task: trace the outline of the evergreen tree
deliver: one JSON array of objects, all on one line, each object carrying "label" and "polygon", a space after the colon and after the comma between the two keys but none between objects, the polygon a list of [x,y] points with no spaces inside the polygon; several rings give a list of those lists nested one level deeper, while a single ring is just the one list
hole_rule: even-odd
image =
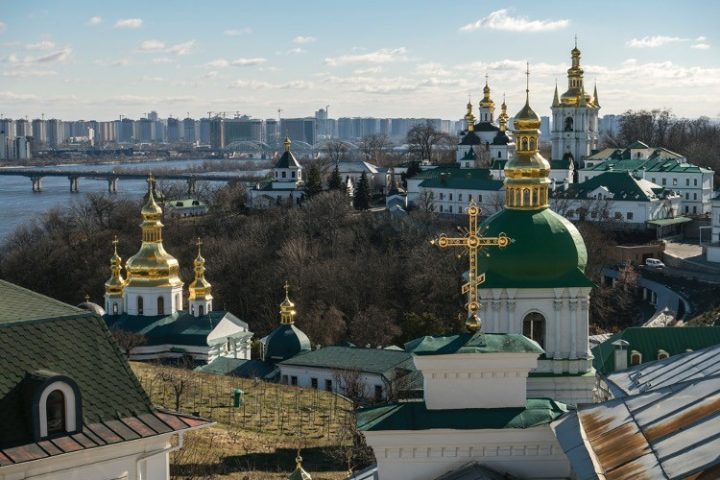
[{"label": "evergreen tree", "polygon": [[320,172],[316,165],[314,164],[308,168],[307,172],[307,176],[305,184],[305,193],[307,197],[312,197],[322,192],[323,188],[322,185]]},{"label": "evergreen tree", "polygon": [[422,171],[420,167],[420,162],[416,161],[411,161],[409,164],[407,169],[405,173],[401,175],[401,179],[403,184],[403,187],[407,189],[407,179],[413,177]]},{"label": "evergreen tree", "polygon": [[329,178],[328,183],[328,190],[341,190],[342,186],[342,180],[339,172],[339,168],[337,164],[336,164]]},{"label": "evergreen tree", "polygon": [[358,210],[366,210],[369,208],[370,200],[370,189],[368,180],[365,172],[363,171],[354,193],[353,204],[354,208]]}]

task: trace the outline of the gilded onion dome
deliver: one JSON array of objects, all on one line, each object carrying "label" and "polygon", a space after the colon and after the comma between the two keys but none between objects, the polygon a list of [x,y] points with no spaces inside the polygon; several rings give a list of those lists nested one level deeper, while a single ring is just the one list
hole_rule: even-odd
[{"label": "gilded onion dome", "polygon": [[174,257],[165,251],[162,241],[162,210],[155,200],[153,190],[154,180],[151,175],[148,179],[148,190],[147,199],[141,210],[143,221],[140,226],[142,230],[142,242],[140,250],[126,262],[127,278],[126,286],[139,287],[180,286],[182,282],[179,276],[179,263]]},{"label": "gilded onion dome", "polygon": [[194,261],[194,271],[195,275],[194,279],[189,286],[189,299],[190,301],[198,299],[210,300],[213,298],[211,294],[212,289],[211,284],[205,279],[205,260],[202,256],[201,251],[202,241],[198,238],[196,242],[197,248],[197,255]]},{"label": "gilded onion dome", "polygon": [[487,74],[486,76],[486,81],[485,85],[483,89],[483,99],[479,103],[480,108],[486,108],[492,110],[496,107],[493,101],[490,96],[491,91],[488,83]]},{"label": "gilded onion dome", "polygon": [[583,103],[587,106],[595,106],[595,99],[589,94],[585,92],[583,81],[584,81],[584,71],[580,65],[581,52],[577,47],[577,42],[575,46],[571,51],[571,67],[567,70],[568,82],[568,89],[560,98],[561,105],[572,106],[579,105]]},{"label": "gilded onion dome", "polygon": [[294,319],[296,312],[294,309],[295,305],[289,298],[289,284],[286,282],[284,286],[285,292],[285,298],[280,305],[281,324],[286,325],[291,325],[294,323]]},{"label": "gilded onion dome", "polygon": [[474,131],[475,118],[472,111],[472,105],[471,100],[469,100],[466,106],[467,111],[464,117],[464,119],[466,123],[467,131],[469,132]]},{"label": "gilded onion dome", "polygon": [[547,160],[542,157],[539,152],[539,130],[541,122],[539,117],[529,105],[529,67],[527,68],[528,84],[526,88],[526,103],[514,118],[514,129],[513,133],[516,145],[516,154],[508,162],[505,167],[505,185],[506,189],[505,208],[510,209],[533,209],[546,208],[548,204],[548,193],[550,166]]},{"label": "gilded onion dome", "polygon": [[116,235],[112,241],[114,253],[111,258],[110,263],[111,274],[110,278],[106,281],[105,286],[106,293],[110,295],[121,296],[126,282],[122,275],[122,263],[121,258],[118,254],[117,249],[118,241]]},{"label": "gilded onion dome", "polygon": [[507,113],[507,106],[505,100],[505,95],[503,95],[503,101],[501,105],[501,112],[498,117],[499,127],[501,132],[505,132],[507,130],[507,126],[509,118],[509,116]]}]

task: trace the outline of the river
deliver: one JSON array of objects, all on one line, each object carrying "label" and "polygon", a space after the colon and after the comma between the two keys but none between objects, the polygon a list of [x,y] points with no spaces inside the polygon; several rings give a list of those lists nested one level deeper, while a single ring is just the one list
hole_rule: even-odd
[{"label": "river", "polygon": [[[83,200],[86,193],[94,192],[107,193],[107,181],[88,178],[79,178],[79,193],[71,193],[67,177],[44,177],[42,181],[42,192],[33,193],[30,178],[22,176],[0,176],[0,242],[19,225],[56,207],[64,207]],[[144,172],[166,169],[188,169],[213,160],[184,160],[166,161],[158,160],[137,163],[70,164],[36,168],[69,171],[84,170],[107,171],[120,168],[124,170],[137,170]],[[140,198],[147,191],[147,183],[143,180],[119,179],[117,197]],[[225,160],[223,165],[233,162],[237,162],[237,170],[233,170],[234,175],[254,170],[248,166],[260,160],[250,159]],[[222,182],[212,182],[211,185],[215,188],[222,186]],[[259,171],[255,170],[253,174],[262,174],[268,170]],[[204,183],[198,180],[198,185]]]}]

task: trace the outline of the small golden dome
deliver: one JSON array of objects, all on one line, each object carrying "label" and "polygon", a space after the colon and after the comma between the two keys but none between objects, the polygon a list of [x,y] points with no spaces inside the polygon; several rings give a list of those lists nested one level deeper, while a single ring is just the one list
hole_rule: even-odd
[{"label": "small golden dome", "polygon": [[111,277],[106,281],[105,285],[106,293],[112,295],[121,295],[126,282],[121,273],[122,265],[121,257],[118,255],[117,248],[118,241],[115,235],[113,242],[114,253],[110,261],[111,273]]},{"label": "small golden dome", "polygon": [[289,284],[286,282],[284,286],[285,292],[285,298],[280,305],[281,324],[294,324],[294,316],[296,315],[296,311],[294,309],[295,305],[289,298]]},{"label": "small golden dome", "polygon": [[291,143],[292,143],[288,135],[287,137],[287,134],[283,142],[285,151],[288,152],[290,151]]},{"label": "small golden dome", "polygon": [[205,259],[202,257],[201,252],[202,241],[199,237],[196,241],[196,245],[198,249],[197,255],[194,261],[194,267],[195,277],[188,287],[189,295],[189,300],[195,300],[199,298],[203,298],[208,301],[212,299],[211,291],[212,287],[205,277]]}]

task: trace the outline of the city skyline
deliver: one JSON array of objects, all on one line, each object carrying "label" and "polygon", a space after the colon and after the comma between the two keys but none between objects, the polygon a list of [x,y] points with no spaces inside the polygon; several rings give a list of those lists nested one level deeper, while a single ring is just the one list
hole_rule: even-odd
[{"label": "city skyline", "polygon": [[548,115],[556,79],[561,94],[565,89],[573,37],[577,33],[587,86],[597,83],[602,115],[621,113],[628,109],[670,108],[679,117],[720,117],[720,60],[714,52],[718,37],[711,22],[720,9],[714,2],[693,2],[698,8],[673,3],[650,11],[651,2],[607,2],[602,9],[591,3],[570,10],[563,6],[516,1],[510,6],[486,1],[472,10],[464,6],[375,2],[359,5],[318,2],[310,6],[281,2],[270,12],[258,6],[219,2],[203,5],[183,4],[178,8],[132,2],[103,5],[81,1],[71,10],[44,0],[30,7],[8,2],[0,17],[0,112],[6,117],[50,118],[112,120],[121,115],[137,119],[153,109],[165,116],[204,118],[208,111],[246,114],[260,118],[292,117],[303,117],[330,104],[330,117],[414,117],[461,118],[469,93],[477,104],[487,73],[495,102],[500,104],[504,91],[511,114],[524,103],[525,61],[530,62],[531,102],[540,115]]}]

